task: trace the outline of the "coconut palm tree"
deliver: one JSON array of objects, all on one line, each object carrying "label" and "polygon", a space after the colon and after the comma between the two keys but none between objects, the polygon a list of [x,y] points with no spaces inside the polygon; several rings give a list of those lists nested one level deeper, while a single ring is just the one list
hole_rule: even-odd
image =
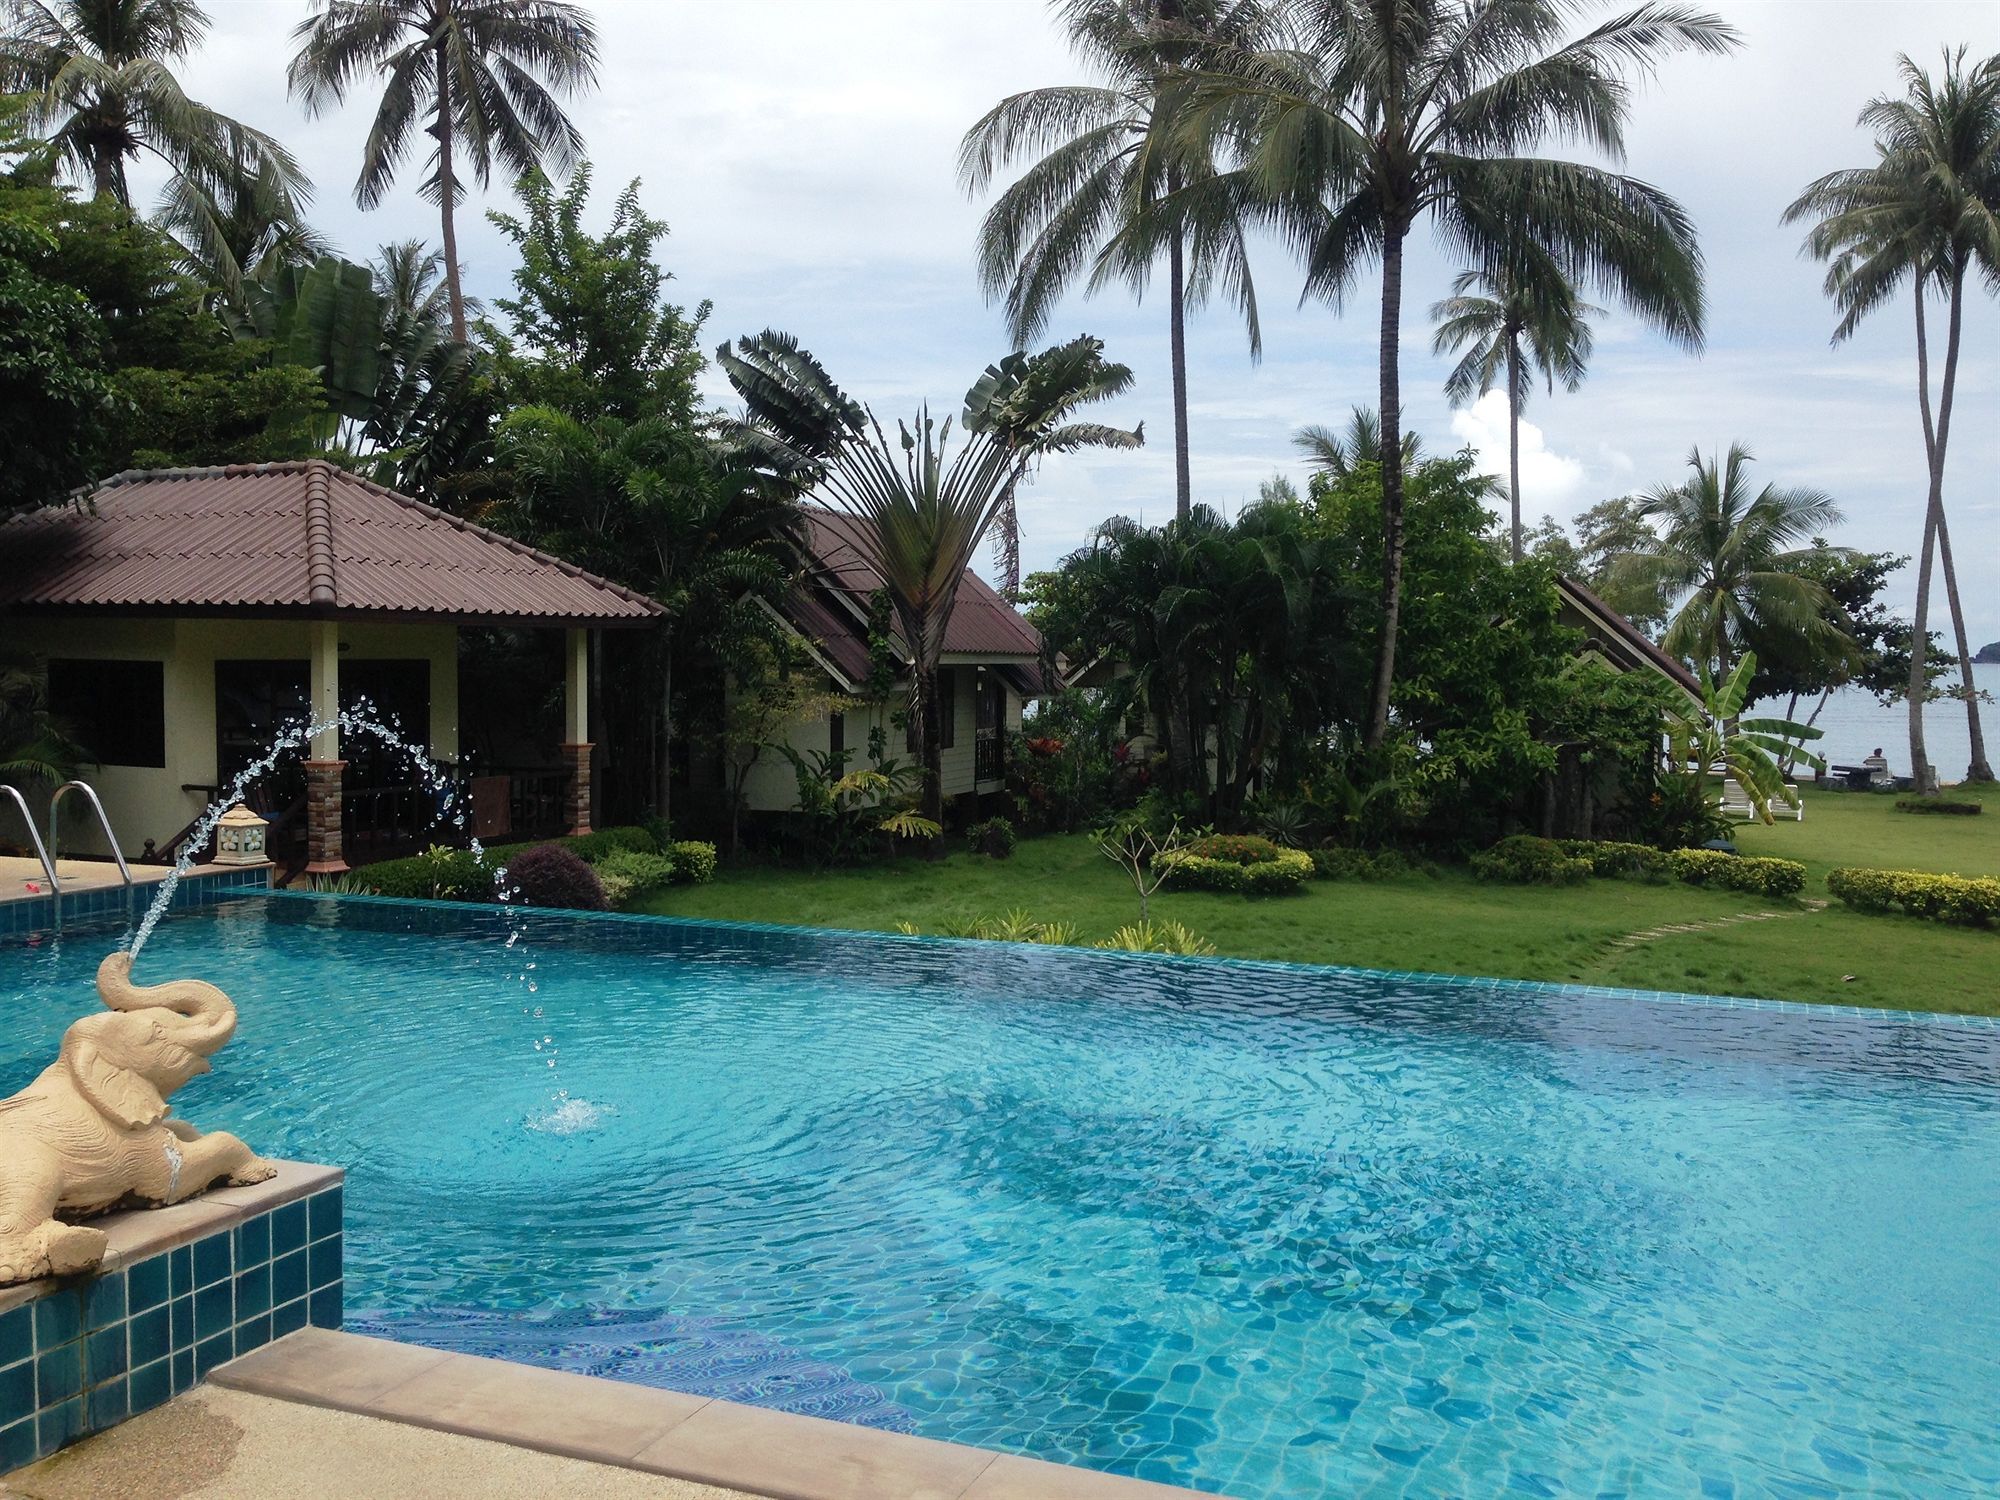
[{"label": "coconut palm tree", "polygon": [[1610,568],[1613,590],[1657,591],[1676,601],[1662,644],[1669,653],[1694,662],[1718,680],[1729,678],[1747,649],[1770,634],[1816,642],[1830,649],[1852,648],[1838,624],[1839,612],[1823,586],[1799,570],[1814,554],[1812,539],[1843,519],[1832,498],[1815,489],[1768,486],[1753,491],[1748,471],[1753,455],[1739,442],[1721,460],[1690,450],[1688,479],[1647,493],[1640,512],[1652,524],[1655,540],[1643,550],[1618,557]]},{"label": "coconut palm tree", "polygon": [[1143,424],[1129,431],[1098,422],[1068,420],[1077,408],[1123,394],[1133,382],[1129,367],[1103,360],[1103,341],[1087,335],[1031,356],[1018,351],[989,366],[967,394],[965,402],[969,426],[992,428],[1003,443],[1023,459],[1009,483],[993,527],[1000,592],[1011,601],[1018,598],[1020,581],[1019,524],[1015,491],[1044,456],[1095,447],[1130,449],[1144,444]]},{"label": "coconut palm tree", "polygon": [[68,172],[96,194],[133,207],[127,167],[141,155],[157,159],[170,173],[161,203],[163,225],[216,284],[233,289],[248,266],[242,223],[253,222],[279,238],[304,233],[303,213],[311,186],[291,155],[271,136],[187,96],[174,70],[199,46],[211,22],[195,0],[0,0],[0,92],[29,95],[28,126],[50,141]]},{"label": "coconut palm tree", "polygon": [[[1860,123],[1875,130],[1877,159],[1872,166],[1834,172],[1815,181],[1785,212],[1786,222],[1814,220],[1805,248],[1829,265],[1824,288],[1842,315],[1831,340],[1837,345],[1909,282],[1916,319],[1919,404],[1927,458],[1927,494],[1907,702],[1913,771],[1929,790],[1923,714],[1929,679],[1925,662],[1934,552],[1942,566],[1958,654],[1971,746],[1970,779],[1991,780],[1968,639],[1950,547],[1943,488],[1961,341],[1965,285],[1969,275],[2000,284],[2000,56],[1968,68],[1962,48],[1945,54],[1941,80],[1934,80],[1907,56],[1898,57],[1906,93],[1875,98],[1861,112]],[[1944,299],[1947,324],[1943,368],[1933,411],[1927,306],[1933,294]]]},{"label": "coconut palm tree", "polygon": [[1432,345],[1436,355],[1466,350],[1445,381],[1445,393],[1455,407],[1468,405],[1504,379],[1509,409],[1509,473],[1511,558],[1518,563],[1523,555],[1519,461],[1519,418],[1527,398],[1527,375],[1530,369],[1541,376],[1552,394],[1558,380],[1571,393],[1580,387],[1594,343],[1588,319],[1603,310],[1581,300],[1569,279],[1540,256],[1509,256],[1478,269],[1462,272],[1453,280],[1451,297],[1432,305],[1431,318],[1438,323]]},{"label": "coconut palm tree", "polygon": [[[1364,465],[1381,463],[1382,425],[1378,414],[1366,406],[1353,407],[1345,432],[1337,432],[1323,424],[1309,424],[1293,434],[1292,445],[1308,459],[1315,472],[1337,480],[1347,478]],[[1402,465],[1407,470],[1422,455],[1422,440],[1414,431],[1403,431],[1400,440]]]},{"label": "coconut palm tree", "polygon": [[1161,106],[1163,89],[1177,71],[1215,47],[1250,45],[1258,38],[1263,9],[1245,0],[1068,0],[1062,7],[1072,44],[1102,82],[1031,90],[1007,97],[973,125],[961,142],[959,176],[969,193],[982,192],[1002,167],[1022,158],[1033,162],[995,201],[981,225],[977,252],[981,281],[989,295],[1004,298],[1010,338],[1024,346],[1041,334],[1057,301],[1080,280],[1093,292],[1118,279],[1142,295],[1160,258],[1166,261],[1177,515],[1187,516],[1191,503],[1185,316],[1219,289],[1244,317],[1253,359],[1261,353],[1261,334],[1241,222],[1225,219],[1192,236],[1169,230],[1155,242],[1126,235],[1168,187],[1212,173],[1211,159],[1173,151]]},{"label": "coconut palm tree", "polygon": [[1679,205],[1656,187],[1592,164],[1527,154],[1546,144],[1579,141],[1617,158],[1633,98],[1628,76],[1679,50],[1719,53],[1735,46],[1736,32],[1714,16],[1668,0],[1647,0],[1578,36],[1565,36],[1571,5],[1554,0],[1290,0],[1281,7],[1291,46],[1204,52],[1201,67],[1175,76],[1165,108],[1179,121],[1177,153],[1191,160],[1234,158],[1230,169],[1178,186],[1149,216],[1150,235],[1202,234],[1252,215],[1276,226],[1305,264],[1305,295],[1340,305],[1370,263],[1381,262],[1378,410],[1382,416],[1384,557],[1380,639],[1365,742],[1373,749],[1387,736],[1401,604],[1403,484],[1399,347],[1405,242],[1423,219],[1473,262],[1489,261],[1522,241],[1537,244],[1573,283],[1602,288],[1668,329],[1698,333],[1703,319],[1701,267],[1692,225]]},{"label": "coconut palm tree", "polygon": [[381,80],[381,92],[355,189],[356,202],[364,209],[380,204],[419,131],[435,140],[421,194],[439,205],[452,338],[465,343],[466,325],[454,215],[467,175],[484,188],[496,161],[513,178],[549,164],[565,173],[581,159],[583,139],[554,96],[574,94],[596,82],[597,46],[589,13],[569,0],[317,0],[318,12],[294,29],[300,48],[287,71],[290,89],[313,117],[344,101],[365,80]]}]

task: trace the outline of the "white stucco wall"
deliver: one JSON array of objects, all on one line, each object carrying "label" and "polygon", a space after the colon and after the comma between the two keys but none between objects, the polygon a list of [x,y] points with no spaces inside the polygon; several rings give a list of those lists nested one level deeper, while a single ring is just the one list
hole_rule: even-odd
[{"label": "white stucco wall", "polygon": [[[203,809],[202,793],[181,791],[182,785],[212,785],[217,779],[215,664],[218,660],[263,659],[307,661],[310,624],[300,620],[67,618],[14,618],[4,622],[9,641],[41,656],[68,659],[158,660],[164,664],[165,766],[156,768],[121,766],[86,767],[82,774],[100,795],[124,853],[135,856],[148,838],[165,843]],[[437,759],[455,759],[458,752],[457,630],[449,624],[342,623],[339,632],[341,662],[378,659],[425,659],[430,662],[430,751]],[[65,801],[63,843],[67,852],[101,854],[108,851],[84,805],[74,797]],[[46,830],[46,794],[31,799]]]}]

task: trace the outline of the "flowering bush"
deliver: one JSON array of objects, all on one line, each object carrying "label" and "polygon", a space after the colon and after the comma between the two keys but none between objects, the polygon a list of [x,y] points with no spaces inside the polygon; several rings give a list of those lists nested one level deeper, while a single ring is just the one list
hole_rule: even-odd
[{"label": "flowering bush", "polygon": [[1282,852],[1279,845],[1269,838],[1255,835],[1210,834],[1192,841],[1186,847],[1186,853],[1200,858],[1246,865],[1271,863],[1277,860]]}]

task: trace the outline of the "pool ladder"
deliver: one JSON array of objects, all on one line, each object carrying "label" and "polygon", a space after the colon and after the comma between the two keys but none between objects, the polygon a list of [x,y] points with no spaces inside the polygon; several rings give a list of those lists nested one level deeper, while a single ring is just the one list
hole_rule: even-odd
[{"label": "pool ladder", "polygon": [[0,784],[0,792],[4,792],[18,810],[53,895],[61,896],[61,883],[56,864],[60,849],[59,826],[61,804],[69,792],[81,792],[92,810],[119,871],[123,886],[129,895],[134,883],[133,875],[120,849],[98,794],[84,780],[72,779],[61,784],[52,795],[49,807],[49,830],[46,844],[36,826],[26,800],[18,789],[10,785]]}]

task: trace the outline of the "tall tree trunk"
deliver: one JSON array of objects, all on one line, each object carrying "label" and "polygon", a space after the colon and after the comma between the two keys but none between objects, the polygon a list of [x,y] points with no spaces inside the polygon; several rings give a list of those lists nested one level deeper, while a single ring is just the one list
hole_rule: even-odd
[{"label": "tall tree trunk", "polygon": [[1008,482],[994,518],[995,554],[996,570],[999,575],[999,592],[1010,604],[1018,602],[1020,583],[1019,522],[1016,501],[1017,476]]},{"label": "tall tree trunk", "polygon": [[1986,754],[1970,646],[1958,588],[1942,494],[1961,334],[1965,267],[1955,267],[1950,293],[1947,351],[1938,407],[1933,487],[1939,557],[1954,634],[1969,731],[1970,758],[1967,779],[1988,782],[1995,778]]},{"label": "tall tree trunk", "polygon": [[1924,302],[1924,278],[1920,274],[1913,276],[1919,394],[1928,470],[1926,510],[1913,619],[1907,704],[1912,776],[1921,795],[1929,792],[1928,762],[1923,719],[1924,702],[1928,691],[1927,646],[1929,602],[1942,476],[1929,393],[1927,329]]},{"label": "tall tree trunk", "polygon": [[671,633],[663,633],[662,644],[660,731],[661,746],[659,759],[656,804],[657,816],[663,821],[670,821],[672,800],[674,715],[673,710],[673,643]]},{"label": "tall tree trunk", "polygon": [[1519,459],[1519,417],[1521,406],[1521,377],[1519,348],[1511,335],[1508,344],[1508,392],[1510,427],[1509,440],[1510,495],[1511,505],[1511,558],[1517,564],[1523,557],[1523,543]]},{"label": "tall tree trunk", "polygon": [[1368,724],[1364,743],[1369,750],[1378,749],[1386,739],[1395,666],[1403,561],[1403,516],[1404,484],[1400,405],[1399,336],[1405,226],[1391,222],[1384,240],[1379,360],[1379,412],[1381,455],[1383,546],[1380,637]]},{"label": "tall tree trunk", "polygon": [[[913,691],[918,693],[915,714],[919,729],[919,755],[922,774],[920,809],[921,815],[942,826],[944,819],[944,805],[942,788],[941,743],[942,728],[937,680],[938,668],[934,665],[917,669],[913,661]],[[939,860],[944,859],[945,847],[942,837],[926,840],[926,857]]]},{"label": "tall tree trunk", "polygon": [[1177,519],[1187,520],[1191,512],[1190,446],[1189,440],[1185,327],[1185,256],[1182,236],[1177,230],[1171,238],[1169,250],[1170,353],[1175,442],[1176,512]]},{"label": "tall tree trunk", "polygon": [[454,217],[456,184],[453,162],[453,124],[449,72],[441,46],[437,51],[437,123],[435,132],[438,143],[438,181],[440,190],[442,253],[444,258],[452,336],[456,343],[466,344],[467,336]]}]

